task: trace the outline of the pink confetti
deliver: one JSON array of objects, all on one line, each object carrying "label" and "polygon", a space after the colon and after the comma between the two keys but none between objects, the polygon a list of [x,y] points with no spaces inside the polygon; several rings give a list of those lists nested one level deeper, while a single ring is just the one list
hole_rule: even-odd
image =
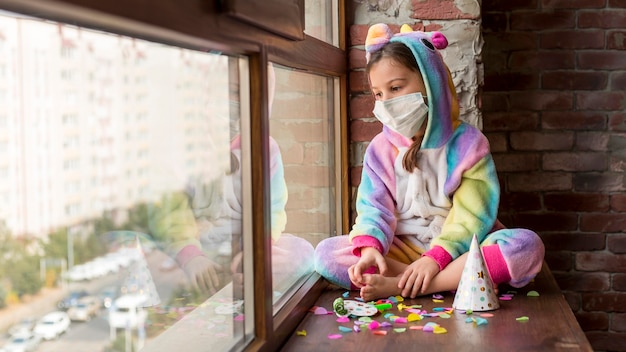
[{"label": "pink confetti", "polygon": [[322,307],[314,307],[312,311],[315,315],[321,315],[332,314],[326,308]]},{"label": "pink confetti", "polygon": [[374,330],[379,328],[380,326],[380,324],[376,321],[371,321],[373,322],[369,323],[368,327],[370,330]]},{"label": "pink confetti", "polygon": [[328,338],[333,340],[336,339],[341,339],[342,337],[342,335],[340,334],[330,334],[329,333]]},{"label": "pink confetti", "polygon": [[343,317],[339,317],[336,321],[339,323],[346,323],[350,321],[350,319],[346,316],[341,316]]},{"label": "pink confetti", "polygon": [[489,317],[493,317],[495,315],[491,313],[483,313],[481,314],[480,315],[480,316],[485,318]]},{"label": "pink confetti", "polygon": [[399,317],[394,320],[394,323],[399,324],[404,324],[408,323],[408,322],[407,318],[403,317]]},{"label": "pink confetti", "polygon": [[411,330],[423,330],[424,326],[419,325],[415,325],[408,328]]}]

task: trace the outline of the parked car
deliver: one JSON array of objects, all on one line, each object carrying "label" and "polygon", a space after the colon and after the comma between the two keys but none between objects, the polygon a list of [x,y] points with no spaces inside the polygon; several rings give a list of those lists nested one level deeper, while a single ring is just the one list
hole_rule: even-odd
[{"label": "parked car", "polygon": [[101,306],[100,300],[94,296],[87,296],[80,299],[76,305],[68,309],[67,313],[71,321],[88,321],[92,318],[96,316],[100,310]]},{"label": "parked car", "polygon": [[34,333],[39,336],[46,340],[56,339],[62,334],[69,330],[71,321],[67,313],[62,311],[55,311],[47,314],[38,321],[34,329]]},{"label": "parked car", "polygon": [[41,338],[34,334],[30,333],[11,337],[9,341],[4,345],[3,350],[7,352],[32,352],[36,350],[40,343]]},{"label": "parked car", "polygon": [[17,336],[21,336],[31,334],[36,323],[36,319],[32,318],[25,318],[19,322],[9,328],[8,332],[11,337]]},{"label": "parked car", "polygon": [[83,290],[79,290],[77,291],[71,291],[67,296],[57,303],[57,305],[58,309],[62,310],[66,310],[73,306],[75,306],[78,302],[78,300],[89,295],[88,291]]},{"label": "parked car", "polygon": [[107,308],[107,309],[111,307],[114,301],[118,296],[119,289],[115,286],[111,286],[104,288],[98,295],[103,308]]},{"label": "parked car", "polygon": [[125,328],[127,327],[133,329],[145,324],[147,316],[147,311],[142,308],[147,301],[148,297],[142,294],[126,294],[116,299],[109,312],[109,324],[111,328]]}]

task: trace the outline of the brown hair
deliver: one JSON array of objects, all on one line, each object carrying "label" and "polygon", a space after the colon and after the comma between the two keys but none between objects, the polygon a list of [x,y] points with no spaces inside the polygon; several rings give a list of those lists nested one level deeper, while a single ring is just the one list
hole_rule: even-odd
[{"label": "brown hair", "polygon": [[[387,44],[379,50],[373,53],[372,52],[366,67],[366,73],[368,77],[372,66],[377,63],[383,58],[387,57],[415,72],[421,75],[416,59],[411,50],[404,44],[397,42],[392,42]],[[416,168],[422,139],[414,140],[404,156],[402,162],[403,168],[409,172],[411,172]]]}]

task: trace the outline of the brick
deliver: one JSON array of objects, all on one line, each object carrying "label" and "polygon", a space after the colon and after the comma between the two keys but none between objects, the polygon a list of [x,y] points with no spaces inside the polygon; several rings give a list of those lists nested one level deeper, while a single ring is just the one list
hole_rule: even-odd
[{"label": "brick", "polygon": [[609,134],[602,132],[580,132],[576,134],[575,145],[575,149],[582,151],[600,151],[604,152],[608,151]]},{"label": "brick", "polygon": [[581,294],[574,292],[565,291],[563,294],[568,304],[572,310],[572,311],[576,312],[576,311],[580,310],[581,304]]},{"label": "brick", "polygon": [[626,131],[626,113],[622,112],[614,112],[610,114],[609,115],[608,120],[609,130],[612,131]]},{"label": "brick", "polygon": [[510,143],[512,150],[528,151],[571,150],[574,144],[574,134],[571,132],[562,132],[558,133],[552,132],[511,132],[510,137]]},{"label": "brick", "polygon": [[361,94],[357,95],[352,95],[350,102],[350,118],[353,119],[374,118],[373,112],[374,104],[374,99],[371,94]]},{"label": "brick", "polygon": [[545,212],[547,213],[537,214],[521,213],[515,214],[511,217],[512,221],[509,225],[511,227],[519,227],[531,229],[536,232],[553,231],[557,231],[561,232],[566,231],[572,231],[577,230],[578,224],[578,215],[574,213],[556,212]]},{"label": "brick", "polygon": [[588,251],[601,250],[605,248],[605,235],[600,233],[577,233],[575,232],[571,233],[558,232],[554,233],[542,233],[541,237],[547,251],[556,250],[579,251]]},{"label": "brick", "polygon": [[348,65],[350,69],[361,69],[366,67],[366,64],[365,51],[361,49],[356,49],[352,48],[354,49],[349,49],[348,54]]},{"label": "brick", "polygon": [[529,173],[511,174],[507,175],[507,190],[514,192],[535,192],[558,191],[572,190],[572,175],[566,173],[552,172],[536,172],[534,173]]},{"label": "brick", "polygon": [[588,112],[566,111],[552,112],[548,111],[543,113],[541,119],[541,127],[545,129],[566,130],[582,130],[586,131],[593,130],[605,130],[607,127],[607,118],[605,113],[597,112]]},{"label": "brick", "polygon": [[354,167],[350,169],[351,179],[351,185],[355,187],[356,187],[360,184],[362,169],[362,167]]},{"label": "brick", "polygon": [[588,72],[566,71],[557,71],[555,72],[544,72],[542,75],[541,87],[544,89],[553,90],[595,90],[606,89],[608,82],[608,74],[605,72]]},{"label": "brick", "polygon": [[538,114],[531,112],[510,111],[512,112],[492,112],[483,114],[483,129],[485,132],[504,131],[535,130],[538,126]]},{"label": "brick", "polygon": [[460,7],[465,3],[452,0],[412,0],[411,5],[412,13],[409,17],[424,20],[442,20],[471,19],[475,20],[480,18],[480,8],[472,6]]},{"label": "brick", "polygon": [[[626,312],[626,293],[597,292],[599,293],[586,293],[582,295],[583,303],[583,309],[587,311],[605,311]],[[594,291],[600,291],[608,289],[606,287],[601,289],[597,289]],[[599,274],[588,274],[591,275],[601,275]]]},{"label": "brick", "polygon": [[541,0],[541,9],[574,9],[605,8],[605,0]]},{"label": "brick", "polygon": [[577,61],[578,63],[578,69],[585,70],[585,69],[598,70],[623,70],[624,66],[624,62],[626,62],[626,52],[622,51],[608,51],[582,51],[578,53]]},{"label": "brick", "polygon": [[605,153],[594,153],[574,152],[572,153],[545,153],[542,157],[542,169],[548,171],[601,171],[606,170],[608,165],[607,156]]},{"label": "brick", "polygon": [[609,29],[626,28],[626,11],[622,10],[606,10],[602,11],[580,11],[578,14],[578,24],[579,28],[600,28]]},{"label": "brick", "polygon": [[[609,274],[605,273],[587,273],[575,272],[565,273],[555,272],[554,276],[559,285],[562,290],[570,290],[580,292],[595,292],[608,290],[610,279]],[[588,311],[605,310],[603,309],[593,309],[603,305],[595,300],[601,295],[583,293],[582,297],[583,309]],[[604,298],[603,303],[606,302],[607,297],[601,297]],[[624,299],[626,299],[626,295],[624,295]]]},{"label": "brick", "polygon": [[505,152],[508,150],[508,146],[507,135],[504,133],[485,133],[485,135],[489,141],[491,153]]},{"label": "brick", "polygon": [[569,192],[565,193],[551,193],[543,195],[544,201],[544,205],[547,210],[571,211],[578,212],[605,212],[609,210],[609,196],[605,194],[589,193],[576,193]]},{"label": "brick", "polygon": [[574,51],[552,50],[545,50],[539,51],[535,50],[521,51],[512,52],[510,56],[509,65],[512,70],[550,70],[573,69],[576,67],[576,57]]},{"label": "brick", "polygon": [[484,90],[481,99],[481,105],[483,114],[493,112],[497,112],[506,111],[508,108],[508,94],[494,94]]},{"label": "brick", "polygon": [[514,72],[509,73],[499,73],[493,74],[485,73],[485,81],[484,85],[491,90],[499,91],[520,90],[531,90],[540,88],[540,77],[538,72],[528,72],[524,73]]},{"label": "brick", "polygon": [[605,45],[605,33],[601,30],[591,30],[583,31],[576,29],[569,30],[552,31],[541,34],[541,49],[604,49]]},{"label": "brick", "polygon": [[496,167],[499,172],[508,172],[531,171],[539,171],[539,159],[538,155],[534,154],[526,153],[508,153],[504,154],[494,154],[493,157]]},{"label": "brick", "polygon": [[607,31],[607,49],[612,50],[626,50],[626,30],[617,30],[613,31]]},{"label": "brick", "polygon": [[581,192],[614,192],[626,190],[624,183],[623,175],[620,173],[606,172],[604,173],[581,173],[575,174],[573,180],[574,190]]},{"label": "brick", "polygon": [[506,211],[506,209],[510,209],[515,212],[520,212],[542,210],[541,198],[538,193],[522,192],[507,192],[501,194],[500,203],[500,208]]},{"label": "brick", "polygon": [[533,31],[575,28],[576,24],[576,12],[567,10],[558,10],[554,11],[546,11],[544,12],[528,11],[511,12],[510,17],[510,29],[513,31],[526,30]]},{"label": "brick", "polygon": [[586,232],[620,232],[626,229],[626,217],[624,214],[616,213],[581,213],[580,230]]},{"label": "brick", "polygon": [[626,344],[623,343],[626,341],[626,334],[621,333],[593,331],[591,332],[585,332],[586,336],[592,347],[594,351],[626,351]]},{"label": "brick", "polygon": [[488,52],[490,51],[505,52],[531,50],[536,50],[539,46],[539,34],[534,32],[512,32],[498,31],[500,32],[484,34],[484,46],[483,50]]},{"label": "brick", "polygon": [[611,326],[613,331],[622,332],[626,332],[626,314],[622,313],[613,313],[611,316]]},{"label": "brick", "polygon": [[610,85],[610,89],[615,91],[622,90],[626,90],[626,72],[613,72],[611,75],[610,79],[611,81]]},{"label": "brick", "polygon": [[349,76],[349,90],[352,92],[370,92],[369,82],[365,71],[352,71]]},{"label": "brick", "polygon": [[536,9],[537,5],[537,0],[509,0],[505,1],[499,0],[482,0],[482,8],[489,11],[504,11]]},{"label": "brick", "polygon": [[375,121],[369,122],[362,120],[355,120],[350,123],[350,128],[352,141],[370,141],[376,135],[382,131],[382,125],[379,121]]},{"label": "brick", "polygon": [[618,291],[626,291],[626,274],[618,273],[614,274],[613,273],[612,288],[613,290]]},{"label": "brick", "polygon": [[[576,94],[576,108],[582,110],[621,110],[626,109],[626,93],[622,92],[580,92]],[[626,56],[624,56],[624,60],[626,60]]]},{"label": "brick", "polygon": [[610,204],[611,210],[618,212],[626,212],[626,194],[614,194],[610,196]]},{"label": "brick", "polygon": [[623,234],[613,234],[608,236],[608,240],[607,242],[609,251],[616,254],[622,254],[626,253],[626,234],[622,233]]},{"label": "brick", "polygon": [[[506,31],[508,22],[506,14],[502,13],[491,12],[485,11],[486,9],[483,5],[482,9],[484,12],[482,22],[482,28],[484,34],[498,33],[502,33]],[[485,34],[485,42],[486,40],[486,36]]]},{"label": "brick", "polygon": [[[558,271],[570,271],[573,265],[573,262],[571,252],[567,251],[546,251],[544,258],[553,272],[556,276]],[[562,290],[564,288],[559,285]]]},{"label": "brick", "polygon": [[512,93],[510,95],[510,103],[512,109],[541,111],[552,110],[571,110],[574,105],[572,92],[562,92],[552,91],[548,92],[542,91],[532,91],[534,92]]},{"label": "brick", "polygon": [[581,327],[585,331],[604,330],[608,330],[609,326],[609,314],[605,312],[581,312],[581,313],[575,313],[576,319]]},{"label": "brick", "polygon": [[368,24],[362,25],[358,24],[350,25],[349,35],[350,45],[354,46],[357,45],[364,45],[370,25]]},{"label": "brick", "polygon": [[616,272],[626,272],[626,256],[613,254],[605,252],[582,252],[575,254],[576,270],[583,271],[593,271]]}]

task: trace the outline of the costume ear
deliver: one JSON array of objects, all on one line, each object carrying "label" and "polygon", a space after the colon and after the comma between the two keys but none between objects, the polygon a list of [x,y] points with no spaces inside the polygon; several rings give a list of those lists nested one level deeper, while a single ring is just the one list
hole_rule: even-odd
[{"label": "costume ear", "polygon": [[431,40],[436,49],[440,49],[438,50],[444,49],[448,46],[448,42],[446,37],[440,32],[435,31],[431,33]]},{"label": "costume ear", "polygon": [[369,61],[369,57],[371,53],[378,50],[387,43],[388,43],[393,34],[390,29],[386,24],[382,23],[378,23],[373,25],[369,28],[365,43],[366,57],[367,61]]}]

